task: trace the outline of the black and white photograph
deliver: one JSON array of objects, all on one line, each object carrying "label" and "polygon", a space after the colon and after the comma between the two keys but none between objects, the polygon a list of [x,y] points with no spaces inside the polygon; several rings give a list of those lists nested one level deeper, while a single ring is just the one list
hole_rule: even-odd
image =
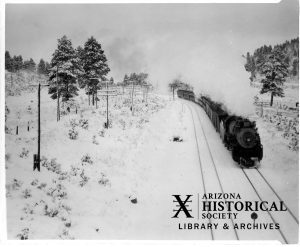
[{"label": "black and white photograph", "polygon": [[127,2],[60,2],[11,2],[7,0],[2,9],[4,23],[2,28],[1,99],[3,131],[1,135],[4,145],[1,149],[3,182],[1,200],[6,230],[0,234],[5,241],[17,240],[173,240],[246,241],[276,241],[283,244],[298,244],[299,240],[299,0],[294,0],[221,3],[217,2]]}]

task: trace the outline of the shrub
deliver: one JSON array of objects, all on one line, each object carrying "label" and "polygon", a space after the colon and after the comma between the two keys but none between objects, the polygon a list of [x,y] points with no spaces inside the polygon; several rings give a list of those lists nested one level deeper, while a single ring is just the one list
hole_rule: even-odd
[{"label": "shrub", "polygon": [[93,144],[99,145],[99,143],[96,138],[96,135],[94,135],[93,138],[92,143],[93,141]]},{"label": "shrub", "polygon": [[110,185],[109,179],[108,179],[104,173],[101,173],[101,177],[99,181],[97,182],[100,184],[105,186]]},{"label": "shrub", "polygon": [[105,129],[101,129],[103,130],[100,130],[98,134],[100,135],[98,136],[104,137],[105,135]]},{"label": "shrub", "polygon": [[70,119],[69,123],[72,128],[74,128],[78,126],[78,123],[76,119]]},{"label": "shrub", "polygon": [[93,162],[89,154],[85,154],[81,159],[82,164],[83,166],[89,164],[93,164]]},{"label": "shrub", "polygon": [[29,230],[29,228],[25,228],[20,231],[22,232],[18,234],[17,237],[21,240],[28,240]]},{"label": "shrub", "polygon": [[22,196],[26,199],[32,196],[31,194],[31,190],[30,189],[26,189],[22,191]]},{"label": "shrub", "polygon": [[84,174],[84,170],[82,170],[82,173],[80,175],[81,179],[79,183],[80,186],[82,187],[88,182],[89,178],[90,177],[88,177]]},{"label": "shrub", "polygon": [[44,213],[46,216],[53,217],[57,216],[59,212],[57,208],[55,207],[51,208],[50,209],[48,205],[45,205],[44,209]]},{"label": "shrub", "polygon": [[68,134],[70,139],[74,140],[77,139],[78,135],[78,131],[75,130],[75,128],[73,128],[69,130]]},{"label": "shrub", "polygon": [[28,157],[29,150],[28,150],[24,148],[22,148],[22,151],[20,155],[19,155],[21,158],[26,157]]},{"label": "shrub", "polygon": [[88,129],[88,120],[83,118],[82,117],[79,121],[80,128],[81,127],[84,129]]}]

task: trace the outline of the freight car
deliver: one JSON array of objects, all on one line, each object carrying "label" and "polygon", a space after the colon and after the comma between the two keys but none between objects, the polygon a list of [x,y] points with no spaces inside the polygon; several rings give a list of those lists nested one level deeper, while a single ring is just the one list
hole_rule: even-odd
[{"label": "freight car", "polygon": [[254,167],[258,166],[259,162],[263,156],[263,147],[262,147],[259,134],[258,134],[255,122],[249,120],[245,118],[239,116],[231,115],[223,109],[221,104],[214,102],[207,97],[202,96],[196,102],[203,108],[210,119],[216,130],[219,134],[225,146],[232,152],[232,156],[233,160],[239,164],[244,167]]},{"label": "freight car", "polygon": [[177,96],[180,98],[187,99],[185,100],[195,101],[195,95],[193,91],[187,90],[178,89],[177,92]]}]

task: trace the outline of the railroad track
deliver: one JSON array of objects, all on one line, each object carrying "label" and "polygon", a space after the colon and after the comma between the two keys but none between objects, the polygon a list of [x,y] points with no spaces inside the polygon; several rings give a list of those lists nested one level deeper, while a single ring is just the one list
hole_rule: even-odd
[{"label": "railroad track", "polygon": [[[270,183],[265,177],[260,170],[256,168],[254,169],[247,169],[241,168],[243,174],[244,174],[260,201],[271,201],[271,202],[275,201],[279,202],[282,201],[287,210],[286,213],[279,213],[282,215],[275,215],[268,211],[267,211],[270,217],[274,223],[278,223],[282,226],[278,230],[283,239],[286,244],[290,243],[289,239],[297,238],[297,236],[293,236],[293,231],[291,231],[292,228],[299,229],[299,222],[297,218],[290,209],[284,202],[278,194]],[[272,200],[264,200],[262,193],[270,195],[268,196]],[[259,184],[259,189],[258,187]]]},{"label": "railroad track", "polygon": [[[256,168],[254,169],[249,169],[239,168],[240,172],[244,174],[245,180],[252,189],[257,198],[261,201],[283,201],[281,198],[260,170]],[[295,230],[299,228],[299,222],[297,218],[286,204],[284,204],[287,209],[286,213],[282,212],[279,214],[274,215],[269,211],[267,211],[268,215],[274,224],[279,223],[281,228],[278,231],[284,243],[297,242],[297,230]],[[210,162],[216,176],[218,185],[222,193],[225,193],[224,186],[220,177],[220,172],[218,169],[209,143],[200,117],[199,112],[194,109],[196,113],[200,126],[201,131],[205,141],[211,162]],[[197,147],[199,160],[201,171],[202,182],[204,189],[205,194],[207,190],[204,170],[203,166],[203,162],[201,162],[200,149],[198,140],[199,130],[197,132],[193,110],[189,103],[187,105],[191,113],[194,127],[194,131]],[[237,230],[234,229],[235,237],[237,240],[241,239],[239,235]],[[234,221],[235,220],[231,219],[231,224],[234,225]],[[215,234],[212,231],[212,240]],[[232,159],[232,165],[236,165]],[[295,227],[294,231],[290,230]],[[266,196],[269,199],[265,199]]]},{"label": "railroad track", "polygon": [[[201,160],[200,151],[197,134],[196,126],[194,118],[193,111],[189,105],[188,106],[188,107],[191,113],[194,129],[195,138],[196,142],[198,157],[199,162],[200,166],[202,182],[203,187],[205,195],[207,192],[203,168]],[[198,119],[200,122],[202,132],[205,138],[206,143],[209,151],[210,157],[211,160],[213,165],[214,171],[218,181],[218,183],[222,193],[224,194],[224,190],[218,173],[213,157],[211,153],[209,145],[206,138],[205,133],[201,124],[201,123],[198,113],[197,115]],[[239,240],[239,237],[237,232],[234,228],[234,232],[236,240]],[[215,240],[215,238],[212,228],[211,231],[212,240]],[[231,221],[232,227],[234,223],[232,218],[231,217]],[[209,219],[209,223],[211,223],[211,219]]]}]

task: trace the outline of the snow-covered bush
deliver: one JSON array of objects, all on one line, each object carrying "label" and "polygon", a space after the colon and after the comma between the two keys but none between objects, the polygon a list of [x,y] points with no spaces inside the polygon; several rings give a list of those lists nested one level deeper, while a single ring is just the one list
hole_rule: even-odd
[{"label": "snow-covered bush", "polygon": [[80,128],[81,127],[84,129],[88,129],[88,120],[83,118],[82,117],[79,121]]},{"label": "snow-covered bush", "polygon": [[60,235],[59,233],[59,237],[62,239],[66,240],[67,239],[72,240],[76,239],[68,232],[70,231],[66,228],[65,227]]},{"label": "snow-covered bush", "polygon": [[77,139],[78,135],[78,131],[75,130],[75,128],[71,128],[68,133],[70,139],[74,140]]},{"label": "snow-covered bush", "polygon": [[47,194],[48,195],[52,197],[54,198],[52,199],[57,199],[61,200],[62,199],[66,199],[67,197],[67,193],[64,186],[63,185],[59,183],[60,184],[57,184],[55,188],[52,188],[52,187],[48,189]]},{"label": "snow-covered bush", "polygon": [[24,157],[28,157],[29,150],[27,150],[27,149],[23,147],[22,150],[21,154],[19,155],[22,159]]},{"label": "snow-covered bush", "polygon": [[288,140],[288,148],[294,151],[298,151],[299,149],[299,121],[297,117],[290,117],[284,116],[270,112],[266,112],[262,117],[264,121],[270,123],[280,132],[282,132],[282,136],[287,140]]},{"label": "snow-covered bush", "polygon": [[58,178],[58,180],[65,180],[70,178],[70,175],[66,172],[61,172]]},{"label": "snow-covered bush", "polygon": [[79,183],[80,186],[82,187],[87,183],[90,178],[88,177],[84,174],[84,170],[83,169],[80,175],[81,179]]},{"label": "snow-covered bush", "polygon": [[77,127],[79,125],[77,120],[72,118],[72,119],[69,120],[69,125],[73,128]]},{"label": "snow-covered bush", "polygon": [[74,167],[72,164],[71,166],[71,170],[69,171],[69,175],[72,176],[77,176],[79,173],[80,175],[81,169],[77,167]]},{"label": "snow-covered bush", "polygon": [[106,175],[103,173],[101,173],[101,177],[99,181],[98,179],[98,183],[105,186],[109,185],[110,187],[110,182]]},{"label": "snow-covered bush", "polygon": [[38,184],[39,180],[38,179],[34,179],[31,183],[32,186],[36,186]]},{"label": "snow-covered bush", "polygon": [[93,164],[93,160],[91,158],[89,154],[85,154],[81,159],[82,166],[89,164]]},{"label": "snow-covered bush", "polygon": [[41,190],[47,186],[47,183],[42,183],[38,186],[36,187]]},{"label": "snow-covered bush", "polygon": [[55,158],[51,159],[50,163],[47,159],[48,158],[43,157],[41,160],[41,165],[47,169],[48,170],[57,174],[60,174],[61,172],[61,165],[58,163],[57,162]]},{"label": "snow-covered bush", "polygon": [[93,135],[93,141],[92,139],[93,144],[99,145],[99,141],[98,143],[96,135]]},{"label": "snow-covered bush", "polygon": [[32,205],[31,207],[27,202],[24,208],[23,209],[23,213],[24,211],[25,215],[32,215],[34,212],[33,207],[32,209]]},{"label": "snow-covered bush", "polygon": [[13,179],[12,183],[6,185],[6,189],[9,190],[15,191],[20,189],[23,184],[23,182],[19,180],[15,179]]},{"label": "snow-covered bush", "polygon": [[44,215],[51,217],[54,217],[58,215],[59,211],[58,212],[58,207],[54,206],[55,207],[50,207],[46,204],[44,208]]},{"label": "snow-covered bush", "polygon": [[17,238],[19,238],[21,240],[28,240],[29,236],[29,228],[23,228],[21,231],[21,233],[17,234]]},{"label": "snow-covered bush", "polygon": [[32,197],[31,190],[30,189],[26,189],[22,191],[22,196],[26,199],[30,197]]},{"label": "snow-covered bush", "polygon": [[103,129],[98,132],[99,136],[104,137],[105,135],[105,129]]}]

